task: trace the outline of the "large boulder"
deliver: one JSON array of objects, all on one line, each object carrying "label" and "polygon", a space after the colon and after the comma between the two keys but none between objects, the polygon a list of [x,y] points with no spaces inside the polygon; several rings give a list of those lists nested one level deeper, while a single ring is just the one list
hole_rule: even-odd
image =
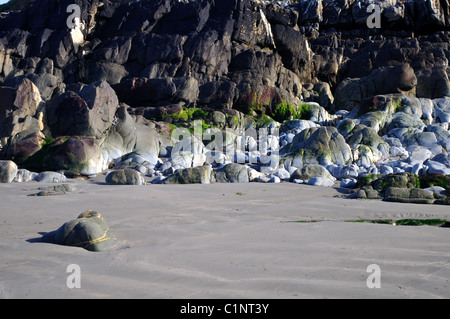
[{"label": "large boulder", "polygon": [[90,251],[95,251],[95,252],[111,250],[117,246],[117,239],[111,232],[108,226],[100,213],[91,210],[80,214],[77,218],[65,223],[55,231],[48,233],[43,237],[43,241],[61,245],[80,247]]},{"label": "large boulder", "polygon": [[326,168],[321,165],[315,164],[307,164],[301,168],[298,169],[291,174],[290,179],[291,182],[296,179],[305,180],[309,180],[314,177],[323,177],[327,178],[331,180],[335,180],[335,179]]},{"label": "large boulder", "polygon": [[390,187],[385,190],[384,200],[392,202],[412,203],[423,204],[433,204],[435,200],[434,195],[432,191],[416,188],[408,189],[410,188],[400,188]]},{"label": "large boulder", "polygon": [[113,171],[109,173],[108,174],[105,179],[105,182],[110,185],[145,185],[146,183],[141,173],[136,170],[132,169],[123,169],[119,170]]},{"label": "large boulder", "polygon": [[215,182],[215,175],[213,170],[210,166],[206,165],[197,167],[181,169],[177,170],[174,174],[161,181],[160,184],[209,184]]},{"label": "large boulder", "polygon": [[301,167],[305,164],[319,164],[324,166],[332,164],[343,165],[351,163],[353,161],[351,148],[346,142],[343,136],[339,133],[337,129],[333,127],[315,127],[313,128],[309,128],[302,131],[294,137],[293,142],[287,145],[280,150],[280,154],[286,158],[291,158],[296,167]]},{"label": "large boulder", "polygon": [[248,171],[247,167],[243,165],[235,163],[230,163],[232,164],[227,164],[220,168],[216,170],[216,178],[217,182],[224,183],[245,183],[249,182],[249,178]]},{"label": "large boulder", "polygon": [[0,161],[0,183],[11,183],[14,179],[16,176],[18,171],[18,167],[17,166],[13,161],[8,160],[6,161]]},{"label": "large boulder", "polygon": [[60,137],[46,145],[39,151],[22,163],[24,167],[33,171],[64,171],[69,174],[76,175],[90,175],[95,174],[105,169],[107,164],[101,154],[98,144],[93,138],[83,137]]},{"label": "large boulder", "polygon": [[136,152],[148,162],[154,165],[157,163],[160,146],[160,139],[154,123],[145,119],[141,116],[133,117],[128,112],[126,105],[121,105],[116,113],[116,123],[112,125],[104,139],[99,140],[100,147],[100,151],[106,163],[109,163],[125,154],[132,152]]},{"label": "large boulder", "polygon": [[383,67],[376,69],[368,76],[360,78],[344,79],[338,86],[335,94],[335,104],[338,110],[339,109],[351,110],[356,106],[364,99],[373,96],[385,94],[407,92],[415,88],[417,84],[417,79],[413,70],[409,64],[401,64],[395,66]]},{"label": "large boulder", "polygon": [[53,136],[74,135],[101,138],[111,126],[117,109],[119,107],[117,95],[107,82],[99,81],[88,85],[83,85],[71,88],[75,91],[68,91],[51,99],[46,105],[48,120],[48,124]]}]

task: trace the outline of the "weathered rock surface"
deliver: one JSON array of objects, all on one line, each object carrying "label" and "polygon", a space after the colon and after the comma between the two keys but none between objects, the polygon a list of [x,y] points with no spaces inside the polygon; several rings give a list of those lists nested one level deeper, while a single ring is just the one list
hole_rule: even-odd
[{"label": "weathered rock surface", "polygon": [[67,222],[55,231],[49,233],[43,236],[43,241],[50,242],[56,244],[70,246],[81,247],[87,250],[97,252],[110,250],[116,247],[117,243],[117,239],[111,232],[108,226],[100,213],[90,210],[79,215],[77,218]]},{"label": "weathered rock surface", "polygon": [[127,169],[122,169],[124,170],[119,170],[113,171],[109,173],[108,174],[105,179],[105,182],[110,185],[144,185],[146,184],[145,180],[141,174],[137,170]]},{"label": "weathered rock surface", "polygon": [[0,183],[11,183],[14,179],[16,177],[18,169],[16,164],[14,162],[10,161],[0,161]]}]

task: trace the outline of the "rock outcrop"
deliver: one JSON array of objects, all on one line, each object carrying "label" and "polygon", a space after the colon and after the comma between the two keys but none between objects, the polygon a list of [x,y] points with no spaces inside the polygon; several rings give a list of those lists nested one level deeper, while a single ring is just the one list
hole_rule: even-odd
[{"label": "rock outcrop", "polygon": [[[290,2],[239,0],[216,0],[180,1],[176,0],[136,1],[36,0],[19,10],[2,12],[0,16],[0,153],[3,160],[13,160],[19,167],[33,172],[64,171],[68,176],[97,174],[108,169],[120,170],[132,169],[149,178],[167,183],[208,182],[271,182],[292,181],[331,187],[338,178],[345,187],[352,187],[359,177],[375,175],[395,176],[400,173],[422,176],[450,173],[448,157],[450,149],[450,83],[449,79],[450,7],[447,1],[396,0],[379,2],[381,27],[368,23],[372,17],[368,0],[337,1],[309,0]],[[81,6],[80,25],[68,25],[66,8],[70,4]],[[364,185],[359,194],[375,198],[379,195],[376,185]],[[311,165],[319,165],[322,169],[306,174]]]}]

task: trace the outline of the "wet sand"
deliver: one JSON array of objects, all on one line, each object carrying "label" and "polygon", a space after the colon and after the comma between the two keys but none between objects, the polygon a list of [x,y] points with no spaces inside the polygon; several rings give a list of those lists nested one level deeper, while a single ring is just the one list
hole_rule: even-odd
[{"label": "wet sand", "polygon": [[[1,217],[0,222],[0,298],[298,298],[450,298],[450,229],[428,226],[398,226],[347,222],[352,219],[450,218],[449,206],[390,203],[374,200],[351,200],[339,198],[339,189],[285,183],[277,184],[248,183],[244,184],[114,186],[103,185],[101,175],[97,181],[69,180],[77,189],[73,194],[40,197],[27,196],[43,185],[37,182],[0,184]],[[43,233],[52,231],[90,208],[100,212],[118,239],[118,248],[107,252],[91,252],[78,248],[38,242]],[[66,271],[69,264],[78,264],[81,271],[81,288],[68,288],[66,282],[69,275]],[[366,281],[370,274],[366,267],[376,263],[381,269],[381,288],[368,289]],[[297,223],[305,220],[321,221],[312,223]]]}]

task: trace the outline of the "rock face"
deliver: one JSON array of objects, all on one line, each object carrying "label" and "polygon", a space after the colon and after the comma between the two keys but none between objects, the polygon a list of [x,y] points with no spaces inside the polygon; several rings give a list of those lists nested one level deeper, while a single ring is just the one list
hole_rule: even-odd
[{"label": "rock face", "polygon": [[[292,2],[237,0],[203,0],[199,1],[151,0],[136,1],[36,0],[19,11],[3,12],[0,18],[0,158],[13,161],[23,168],[36,172],[62,170],[67,176],[96,174],[114,168],[124,183],[129,183],[125,168],[167,183],[248,182],[273,182],[290,181],[329,186],[339,178],[347,188],[359,178],[382,174],[395,179],[400,174],[419,176],[450,173],[449,153],[450,149],[450,83],[449,78],[450,8],[448,1],[396,0],[379,2],[382,26],[372,28],[367,23],[371,13],[366,10],[372,2],[363,0],[341,1],[308,0]],[[80,27],[69,29],[65,13],[68,5],[74,3],[81,7]],[[378,198],[380,190],[377,184],[360,187],[360,197]],[[308,172],[312,165],[320,165],[320,171]]]}]

